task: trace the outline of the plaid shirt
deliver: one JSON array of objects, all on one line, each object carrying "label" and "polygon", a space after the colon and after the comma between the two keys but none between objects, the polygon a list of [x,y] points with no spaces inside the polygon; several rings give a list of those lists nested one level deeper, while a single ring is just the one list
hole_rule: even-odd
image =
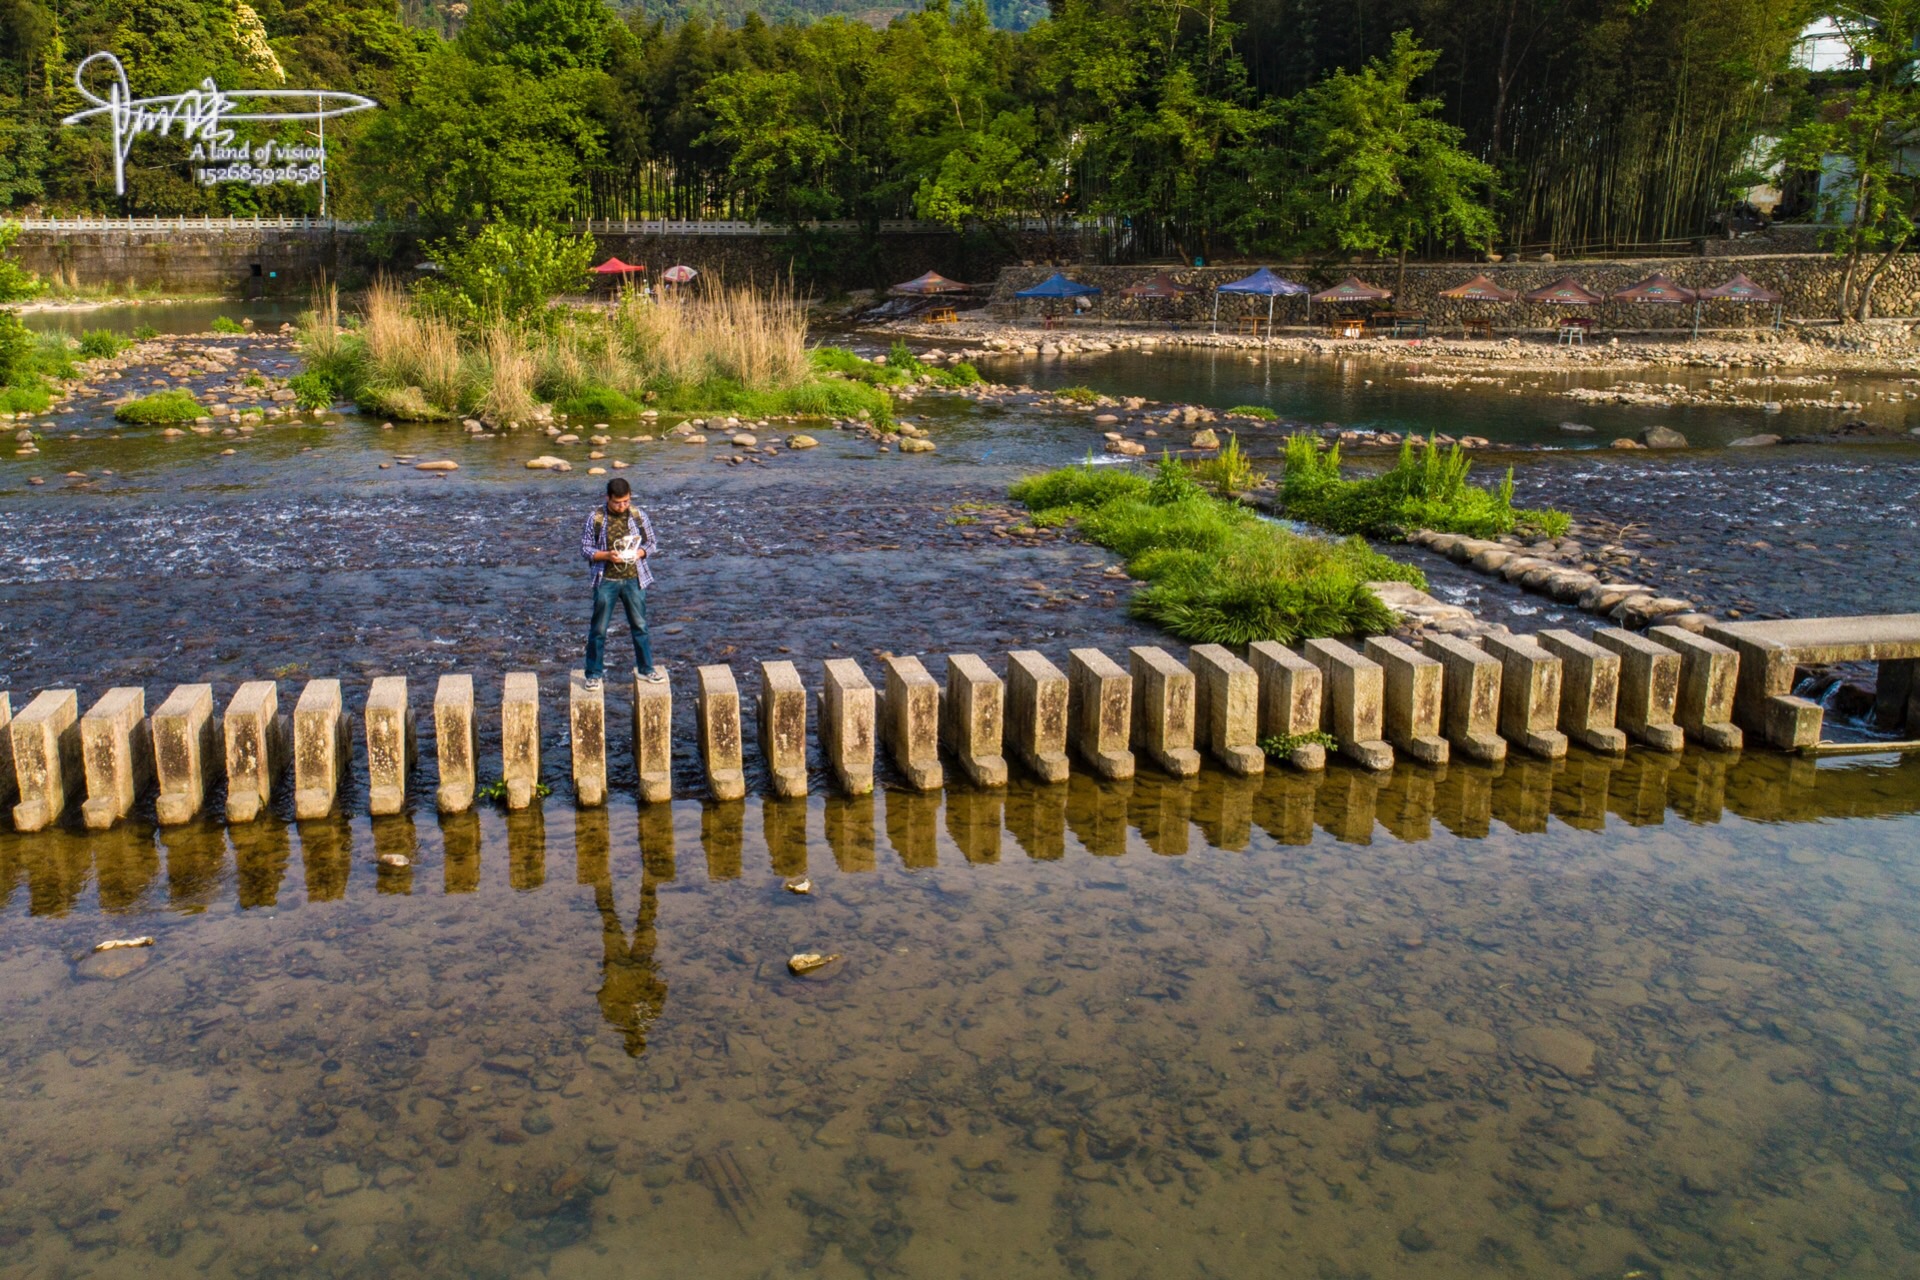
[{"label": "plaid shirt", "polygon": [[[593,586],[597,587],[605,574],[606,563],[592,559],[595,553],[609,550],[608,541],[609,518],[603,506],[589,512],[581,540],[581,550],[591,569]],[[636,506],[631,509],[631,516],[638,524],[641,533],[644,555],[635,565],[637,581],[643,590],[653,584],[654,578],[650,570],[650,562],[658,550],[651,521],[644,511]]]}]

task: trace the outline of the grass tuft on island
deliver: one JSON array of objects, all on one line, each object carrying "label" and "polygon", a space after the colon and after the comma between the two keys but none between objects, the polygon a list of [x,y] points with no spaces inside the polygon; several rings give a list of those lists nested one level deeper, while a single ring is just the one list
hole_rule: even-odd
[{"label": "grass tuft on island", "polygon": [[806,348],[804,306],[786,290],[714,289],[697,297],[656,303],[632,293],[605,309],[549,308],[533,324],[503,320],[465,325],[388,282],[368,289],[363,314],[343,328],[336,295],[328,294],[302,321],[299,344],[308,368],[292,384],[304,407],[351,400],[370,412],[401,420],[430,421],[477,415],[499,422],[530,422],[542,402],[574,418],[633,417],[649,407],[660,411],[863,418],[884,428],[892,424],[893,400],[884,390],[819,367]]},{"label": "grass tuft on island", "polygon": [[134,425],[168,425],[194,421],[205,414],[206,410],[191,393],[178,389],[159,392],[118,406],[114,415],[117,420]]},{"label": "grass tuft on island", "polygon": [[1379,475],[1349,480],[1340,475],[1342,461],[1338,443],[1323,451],[1317,437],[1301,434],[1288,439],[1280,497],[1287,515],[1341,534],[1397,539],[1422,528],[1486,538],[1519,531],[1550,537],[1562,536],[1570,525],[1570,517],[1556,510],[1515,508],[1512,503],[1514,483],[1512,467],[1493,491],[1466,482],[1472,461],[1457,444],[1443,452],[1433,440],[1404,439],[1395,467]]},{"label": "grass tuft on island", "polygon": [[904,342],[896,341],[885,359],[869,360],[848,349],[831,346],[817,347],[810,354],[816,370],[878,386],[905,386],[925,380],[935,386],[952,389],[975,385],[983,381],[976,367],[967,361],[947,366],[933,365],[920,360]]},{"label": "grass tuft on island", "polygon": [[1376,634],[1391,630],[1397,616],[1364,584],[1388,579],[1425,587],[1423,574],[1377,553],[1359,538],[1333,542],[1296,534],[1236,502],[1208,494],[1185,463],[1164,455],[1152,480],[1116,466],[1089,463],[1032,476],[1015,484],[1010,495],[1033,511],[1035,524],[1055,525],[1074,519],[1082,536],[1125,557],[1129,574],[1148,583],[1132,597],[1132,612],[1191,642],[1239,645],[1265,639],[1288,643],[1315,637]]}]

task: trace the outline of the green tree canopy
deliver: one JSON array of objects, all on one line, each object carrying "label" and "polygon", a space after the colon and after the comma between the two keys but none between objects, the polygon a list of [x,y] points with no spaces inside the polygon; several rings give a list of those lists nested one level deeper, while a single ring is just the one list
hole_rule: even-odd
[{"label": "green tree canopy", "polygon": [[1492,167],[1464,151],[1461,131],[1439,119],[1444,104],[1436,98],[1415,98],[1415,85],[1435,64],[1438,55],[1421,47],[1409,31],[1396,32],[1389,53],[1354,72],[1338,71],[1294,98],[1280,115],[1279,139],[1264,177],[1281,211],[1288,247],[1333,254],[1372,253],[1405,255],[1422,242],[1484,241],[1494,233],[1494,218],[1488,202],[1495,181]]}]

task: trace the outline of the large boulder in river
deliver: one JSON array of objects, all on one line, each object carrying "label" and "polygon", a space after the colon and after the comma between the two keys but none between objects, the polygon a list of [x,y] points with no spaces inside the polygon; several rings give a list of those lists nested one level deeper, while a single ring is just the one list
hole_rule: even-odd
[{"label": "large boulder in river", "polygon": [[1690,441],[1681,433],[1666,426],[1654,426],[1646,429],[1641,433],[1640,440],[1648,449],[1670,449],[1687,448]]}]

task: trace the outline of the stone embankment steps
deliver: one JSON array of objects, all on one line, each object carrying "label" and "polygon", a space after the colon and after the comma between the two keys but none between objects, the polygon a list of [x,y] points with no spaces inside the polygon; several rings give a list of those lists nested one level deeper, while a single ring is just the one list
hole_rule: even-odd
[{"label": "stone embankment steps", "polygon": [[1562,538],[1526,544],[1515,538],[1492,540],[1421,529],[1408,535],[1408,543],[1426,548],[1473,569],[1637,630],[1665,624],[1698,633],[1716,620],[1690,600],[1661,593],[1656,588],[1622,579],[1612,568],[1595,562],[1621,549],[1600,548],[1593,552],[1574,540]]},{"label": "stone embankment steps", "polygon": [[[886,657],[880,690],[851,658],[824,662],[818,701],[820,743],[837,788],[855,796],[873,790],[876,751],[884,749],[904,787],[925,793],[945,786],[944,754],[975,787],[1004,786],[1011,763],[1052,784],[1077,766],[1109,781],[1131,778],[1142,759],[1177,778],[1194,775],[1206,757],[1241,777],[1266,769],[1262,740],[1280,738],[1295,769],[1324,770],[1320,733],[1363,770],[1388,771],[1400,756],[1441,765],[1456,751],[1469,760],[1502,761],[1511,749],[1548,760],[1565,756],[1570,739],[1601,754],[1622,754],[1630,740],[1667,753],[1692,744],[1737,751],[1750,733],[1768,745],[1805,750],[1819,745],[1821,707],[1790,694],[1797,664],[1868,660],[1880,663],[1879,723],[1920,738],[1920,614],[1713,625],[1706,636],[1672,626],[1601,630],[1590,641],[1564,631],[1368,640],[1362,647],[1320,638],[1297,648],[1257,642],[1243,656],[1219,645],[1195,645],[1185,662],[1160,646],[1134,646],[1124,666],[1096,647],[1072,650],[1067,673],[1033,650],[1009,654],[1006,678],[976,654],[948,655],[943,685],[917,656]],[[10,695],[0,691],[0,793],[21,832],[49,828],[76,804],[88,828],[112,827],[151,789],[162,826],[195,819],[221,776],[228,780],[227,821],[252,822],[288,786],[302,820],[334,813],[359,740],[367,760],[369,813],[403,813],[417,784],[415,714],[406,677],[375,679],[355,717],[339,680],[308,680],[286,717],[275,681],[243,683],[216,722],[210,685],[179,685],[148,719],[144,688],[111,688],[82,715],[77,690],[45,690],[14,715]],[[758,744],[777,796],[805,795],[810,694],[795,663],[759,663]],[[694,708],[706,788],[717,800],[741,799],[747,790],[742,695],[731,666],[698,667]],[[439,810],[467,810],[480,792],[473,679],[448,674],[433,693]],[[510,672],[502,680],[500,777],[508,809],[529,807],[539,793],[541,690],[534,672]],[[567,696],[571,775],[581,808],[606,803],[609,736],[604,693],[573,672]],[[642,803],[671,798],[672,683],[635,682],[630,727]]]}]

